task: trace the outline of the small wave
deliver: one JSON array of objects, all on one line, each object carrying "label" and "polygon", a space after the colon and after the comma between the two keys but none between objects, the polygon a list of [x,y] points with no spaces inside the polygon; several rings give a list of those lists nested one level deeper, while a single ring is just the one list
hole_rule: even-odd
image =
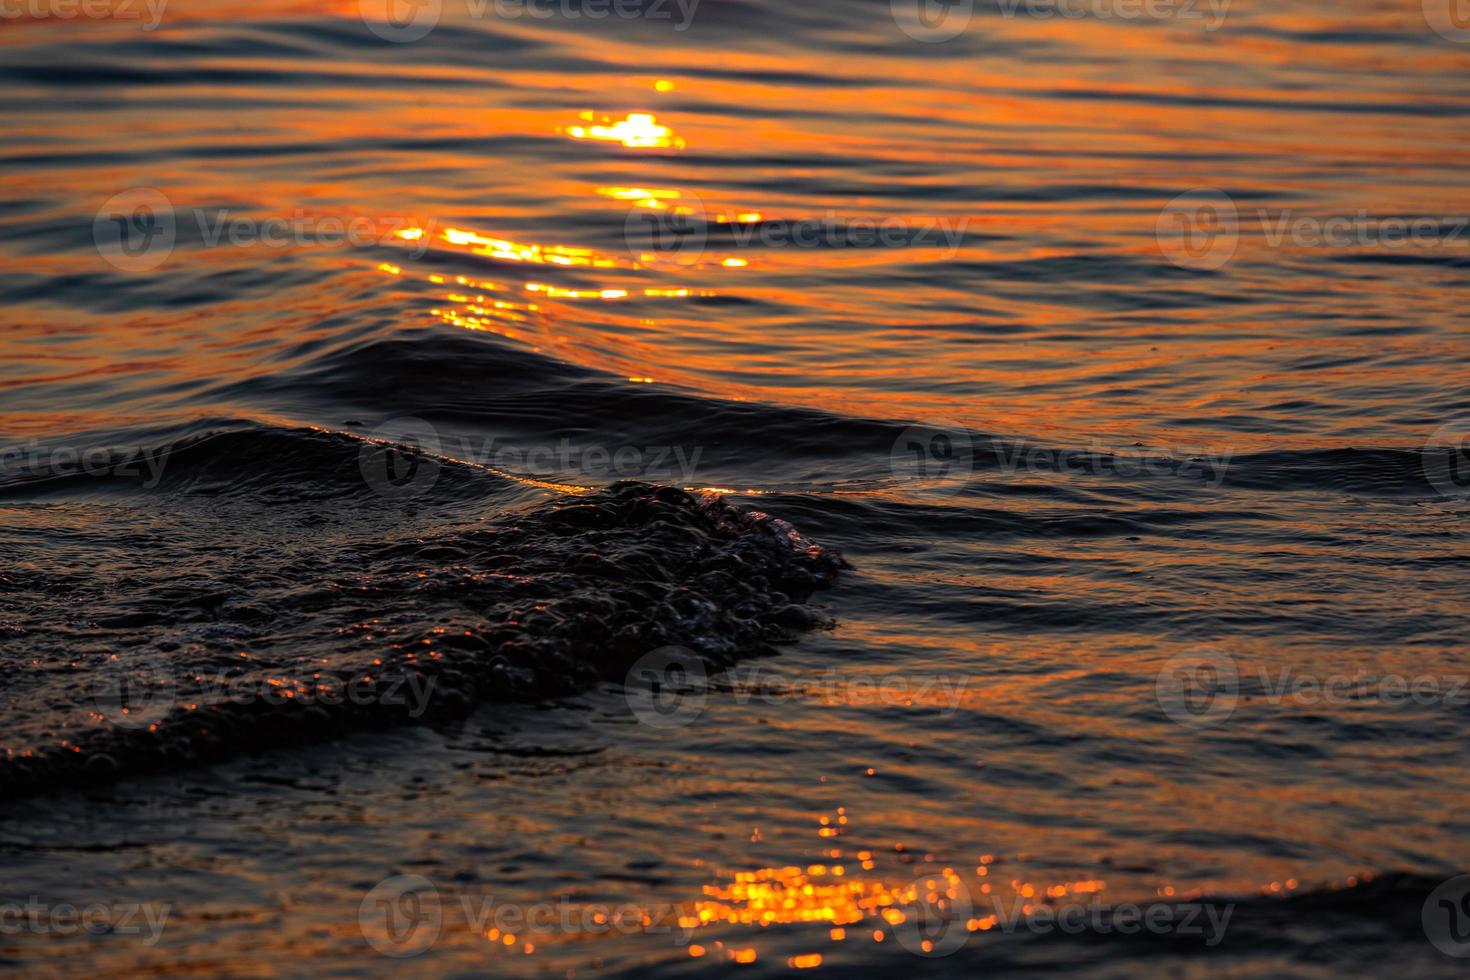
[{"label": "small wave", "polygon": [[[17,680],[8,692],[11,732],[0,758],[0,788],[13,795],[313,741],[358,729],[453,716],[482,701],[567,696],[600,681],[621,681],[637,658],[664,646],[685,647],[713,666],[761,651],[822,619],[803,605],[814,591],[834,582],[841,560],[774,517],[738,509],[717,495],[629,482],[507,511],[495,488],[525,490],[510,481],[486,484],[483,472],[450,463],[427,503],[371,509],[357,466],[361,443],[336,433],[249,429],[196,439],[171,452],[163,479],[148,498],[152,529],[111,541],[102,529],[90,536],[92,503],[64,501],[48,509],[80,508],[70,529],[59,518],[45,530],[69,560],[53,562],[32,542],[33,562],[15,562],[0,583],[7,611],[0,661]],[[120,547],[131,554],[105,562],[102,555]],[[466,513],[452,525],[439,515]],[[74,477],[44,484],[75,486]]]}]

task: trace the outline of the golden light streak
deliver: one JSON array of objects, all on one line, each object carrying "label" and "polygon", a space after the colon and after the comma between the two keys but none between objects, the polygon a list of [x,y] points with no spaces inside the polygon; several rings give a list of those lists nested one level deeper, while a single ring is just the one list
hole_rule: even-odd
[{"label": "golden light streak", "polygon": [[550,298],[561,299],[594,299],[611,300],[626,299],[629,294],[627,290],[612,288],[596,290],[581,290],[561,288],[540,283],[528,283],[524,288],[529,292],[543,294]]},{"label": "golden light streak", "polygon": [[[659,124],[652,113],[630,113],[625,119],[615,121],[609,117],[602,117],[602,121],[589,126],[573,126],[565,128],[564,133],[572,139],[616,142],[630,148],[666,148],[683,149],[686,145],[684,140],[676,136],[669,127]],[[590,113],[583,113],[583,118],[590,120]]]},{"label": "golden light streak", "polygon": [[639,202],[645,206],[662,206],[659,202],[681,199],[680,191],[669,189],[611,186],[597,188],[596,194],[617,200]]}]

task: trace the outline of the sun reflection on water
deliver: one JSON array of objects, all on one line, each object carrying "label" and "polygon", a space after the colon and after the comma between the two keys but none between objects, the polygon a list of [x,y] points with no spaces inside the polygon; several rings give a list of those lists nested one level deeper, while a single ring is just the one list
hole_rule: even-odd
[{"label": "sun reflection on water", "polygon": [[581,118],[592,125],[577,125],[566,127],[563,132],[571,139],[616,142],[630,148],[664,148],[683,149],[686,145],[684,140],[676,135],[669,127],[659,124],[652,113],[630,113],[624,119],[616,120],[606,116],[596,117],[590,112],[583,112]]},{"label": "sun reflection on water", "polygon": [[[936,864],[936,855],[909,854],[901,843],[886,847],[844,848],[830,846],[830,838],[848,834],[846,807],[839,807],[832,816],[818,816],[817,835],[825,842],[819,859],[808,864],[719,871],[694,900],[674,905],[625,906],[623,911],[593,917],[599,925],[617,922],[627,932],[672,933],[693,958],[712,957],[739,964],[755,963],[760,957],[759,931],[776,926],[811,926],[814,932],[795,934],[816,945],[915,938],[895,931],[911,922],[923,922],[929,910],[943,905],[957,914],[953,922],[967,934],[987,933],[1002,925],[1002,914],[1026,916],[1066,900],[1078,903],[1098,902],[1107,883],[1091,878],[1045,882],[1015,878],[992,884],[992,873],[1001,862],[995,854],[978,855],[972,871]],[[812,948],[784,957],[787,968],[802,969],[822,965],[825,954]],[[531,954],[532,946],[519,947],[516,938],[493,928],[482,935],[492,944]],[[561,942],[591,942],[607,934],[574,932],[558,937]],[[763,839],[758,829],[750,837],[755,844]],[[1174,894],[1166,886],[1158,894]]]},{"label": "sun reflection on water", "polygon": [[452,245],[472,247],[475,253],[509,261],[568,266],[611,268],[628,265],[612,257],[598,253],[590,249],[569,246],[522,243],[485,236],[468,230],[449,228],[442,233],[442,239]]},{"label": "sun reflection on water", "polygon": [[658,210],[669,208],[668,201],[678,201],[682,196],[679,191],[671,189],[611,186],[613,187],[600,187],[595,190],[598,195],[620,201],[633,202],[635,206]]}]

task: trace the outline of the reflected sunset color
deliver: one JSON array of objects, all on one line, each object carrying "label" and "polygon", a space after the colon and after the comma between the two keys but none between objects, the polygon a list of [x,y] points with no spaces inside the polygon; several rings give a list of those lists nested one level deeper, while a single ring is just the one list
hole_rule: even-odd
[{"label": "reflected sunset color", "polygon": [[[1154,219],[1177,193],[1210,186],[1229,194],[1244,214],[1450,216],[1465,212],[1464,129],[1439,122],[1460,111],[1456,90],[1440,84],[1465,57],[1457,47],[1416,48],[1413,71],[1371,72],[1387,41],[1313,43],[1310,61],[1284,56],[1322,26],[1326,8],[1232,4],[1236,35],[1180,26],[984,17],[984,29],[938,52],[901,44],[882,56],[883,72],[793,77],[789,61],[737,28],[726,36],[739,71],[697,67],[696,34],[680,35],[648,24],[547,32],[523,20],[458,22],[451,2],[443,28],[494,36],[499,80],[485,85],[472,48],[457,54],[434,34],[421,45],[384,46],[369,60],[336,64],[306,88],[293,81],[307,55],[250,45],[223,56],[186,50],[184,31],[249,32],[272,17],[299,17],[316,6],[172,3],[179,24],[144,41],[173,57],[181,74],[166,100],[138,101],[147,83],[119,81],[110,117],[148,142],[146,153],[106,147],[112,130],[74,131],[66,113],[49,117],[14,106],[10,135],[53,163],[13,175],[30,201],[100,203],[127,187],[159,185],[179,213],[184,233],[169,268],[211,271],[286,260],[280,249],[208,247],[189,226],[194,208],[259,218],[307,213],[415,224],[492,259],[576,265],[586,259],[641,264],[623,241],[629,206],[687,207],[716,224],[807,219],[897,221],[922,240],[907,248],[734,248],[731,235],[711,228],[699,266],[741,270],[740,305],[610,324],[572,319],[563,326],[590,353],[616,356],[628,338],[650,346],[643,374],[675,361],[685,381],[718,396],[817,405],[865,416],[946,420],[1009,435],[1271,448],[1284,442],[1257,429],[1308,434],[1319,447],[1417,435],[1417,422],[1360,402],[1387,385],[1433,398],[1448,385],[1437,359],[1406,356],[1412,349],[1452,356],[1454,267],[1435,260],[1407,283],[1369,249],[1270,243],[1274,218],[1244,221],[1228,277],[1192,274],[1161,260]],[[140,42],[122,23],[16,21],[4,42],[22,53],[55,39]],[[38,242],[31,248],[33,268],[57,276],[91,261]],[[538,72],[533,52],[550,42],[597,70]],[[1409,14],[1355,12],[1360,31],[1410,34]],[[1341,347],[1352,352],[1353,378],[1296,370]],[[1347,301],[1372,333],[1338,331],[1334,311]],[[729,365],[727,344],[757,341],[754,362]],[[1287,96],[1324,72],[1338,81],[1308,96]],[[1411,251],[1456,260],[1464,241]],[[1046,53],[1062,51],[1076,73],[1059,79]],[[202,156],[189,142],[203,131],[216,149]],[[1304,399],[1321,408],[1305,416],[1283,407]],[[624,288],[622,284],[565,283],[567,290]],[[940,237],[940,221],[960,233],[957,249]],[[715,276],[676,288],[725,289]],[[251,200],[241,209],[231,193],[245,182]],[[315,162],[309,173],[296,168],[309,145]],[[207,119],[228,104],[228,126]]]},{"label": "reflected sunset color", "polygon": [[[0,962],[42,972],[93,972],[590,976],[855,975],[1449,975],[1456,962],[1435,919],[1470,864],[1463,813],[1470,677],[1466,585],[1470,349],[1461,301],[1470,264],[1470,32],[1439,1],[1293,0],[1184,4],[778,0],[552,4],[183,0],[73,16],[44,0],[0,21],[3,310],[0,339],[0,666],[7,672],[0,821],[13,868],[0,908],[134,902],[168,913],[153,944],[120,930],[0,934]],[[1165,924],[1133,935],[1117,928],[1135,905]]]},{"label": "reflected sunset color", "polygon": [[592,112],[583,112],[581,118],[590,125],[568,126],[564,132],[571,138],[581,140],[594,140],[619,143],[626,147],[638,149],[651,148],[683,150],[685,146],[684,140],[676,136],[670,128],[659,124],[653,115],[648,113],[630,113],[625,119],[615,120],[605,116],[598,122]]}]

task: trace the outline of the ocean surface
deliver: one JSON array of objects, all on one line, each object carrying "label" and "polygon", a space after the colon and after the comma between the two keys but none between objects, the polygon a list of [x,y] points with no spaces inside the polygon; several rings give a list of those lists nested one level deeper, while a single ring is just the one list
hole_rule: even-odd
[{"label": "ocean surface", "polygon": [[1470,768],[1470,335],[1470,25],[1448,0],[1237,0],[1227,3],[802,0],[470,2],[35,0],[0,19],[0,300],[0,966],[52,974],[687,976],[729,970],[913,977],[1045,970],[1087,976],[1457,975],[1470,911]]}]

